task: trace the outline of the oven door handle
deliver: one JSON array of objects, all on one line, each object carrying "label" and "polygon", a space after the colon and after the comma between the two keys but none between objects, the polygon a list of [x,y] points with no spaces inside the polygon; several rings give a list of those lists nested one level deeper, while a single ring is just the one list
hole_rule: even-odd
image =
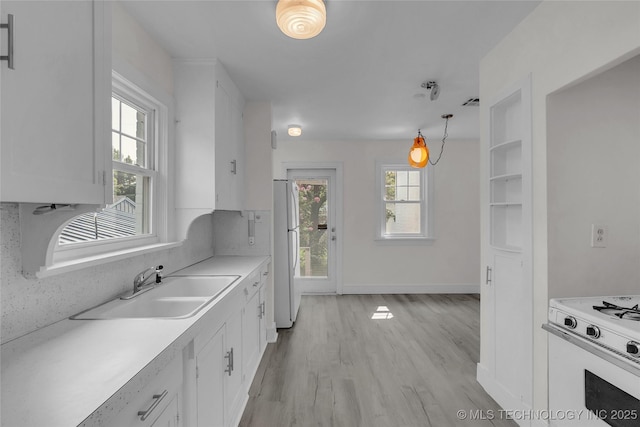
[{"label": "oven door handle", "polygon": [[599,347],[598,343],[592,343],[583,339],[583,338],[561,329],[551,324],[543,324],[542,329],[579,347],[590,353],[595,355],[615,365],[640,378],[640,360],[637,361],[626,355],[619,354],[624,358],[629,360],[632,364],[627,363],[610,354],[610,352]]}]

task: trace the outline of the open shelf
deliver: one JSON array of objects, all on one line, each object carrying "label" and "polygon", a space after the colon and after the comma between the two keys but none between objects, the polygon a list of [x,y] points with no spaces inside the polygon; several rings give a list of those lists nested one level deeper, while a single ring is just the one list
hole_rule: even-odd
[{"label": "open shelf", "polygon": [[494,177],[506,175],[513,175],[520,174],[522,170],[522,145],[520,140],[515,140],[507,143],[503,143],[495,147],[490,150],[490,159],[491,163],[490,176]]},{"label": "open shelf", "polygon": [[490,179],[490,204],[501,203],[521,203],[522,199],[522,174],[509,174],[507,175],[503,175],[496,177]]},{"label": "open shelf", "polygon": [[490,220],[490,246],[496,249],[512,252],[522,252],[522,170],[523,144],[521,132],[522,112],[521,92],[516,92],[491,108],[491,131],[489,153],[489,198]]},{"label": "open shelf", "polygon": [[492,231],[490,244],[497,248],[512,251],[521,251],[522,245],[522,204],[512,204],[502,203],[500,204],[491,204],[491,227]]}]

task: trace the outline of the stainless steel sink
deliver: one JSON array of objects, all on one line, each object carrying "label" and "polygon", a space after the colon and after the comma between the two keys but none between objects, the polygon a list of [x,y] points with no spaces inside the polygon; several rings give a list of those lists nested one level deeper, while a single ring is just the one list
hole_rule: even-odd
[{"label": "stainless steel sink", "polygon": [[116,299],[72,316],[71,320],[84,320],[138,318],[154,318],[177,319],[187,318],[193,316],[217,297],[237,280],[239,276],[176,276],[165,278],[162,284],[151,290],[129,300]]}]

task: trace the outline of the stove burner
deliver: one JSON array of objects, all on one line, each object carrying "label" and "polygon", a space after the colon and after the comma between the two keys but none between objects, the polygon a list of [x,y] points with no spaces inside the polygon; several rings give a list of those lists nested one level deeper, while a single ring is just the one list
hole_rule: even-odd
[{"label": "stove burner", "polygon": [[593,306],[593,310],[594,309],[603,313],[616,316],[622,319],[624,319],[636,321],[640,321],[640,311],[638,303],[632,307],[624,307],[618,306],[614,304],[603,301],[603,306]]}]

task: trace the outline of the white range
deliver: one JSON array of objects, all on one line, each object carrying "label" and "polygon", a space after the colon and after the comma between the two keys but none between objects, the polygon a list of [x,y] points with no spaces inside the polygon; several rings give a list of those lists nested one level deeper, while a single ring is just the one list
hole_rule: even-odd
[{"label": "white range", "polygon": [[542,327],[549,332],[549,421],[551,426],[593,426],[636,427],[640,425],[640,295],[592,297],[554,299],[550,300],[548,323]]}]

